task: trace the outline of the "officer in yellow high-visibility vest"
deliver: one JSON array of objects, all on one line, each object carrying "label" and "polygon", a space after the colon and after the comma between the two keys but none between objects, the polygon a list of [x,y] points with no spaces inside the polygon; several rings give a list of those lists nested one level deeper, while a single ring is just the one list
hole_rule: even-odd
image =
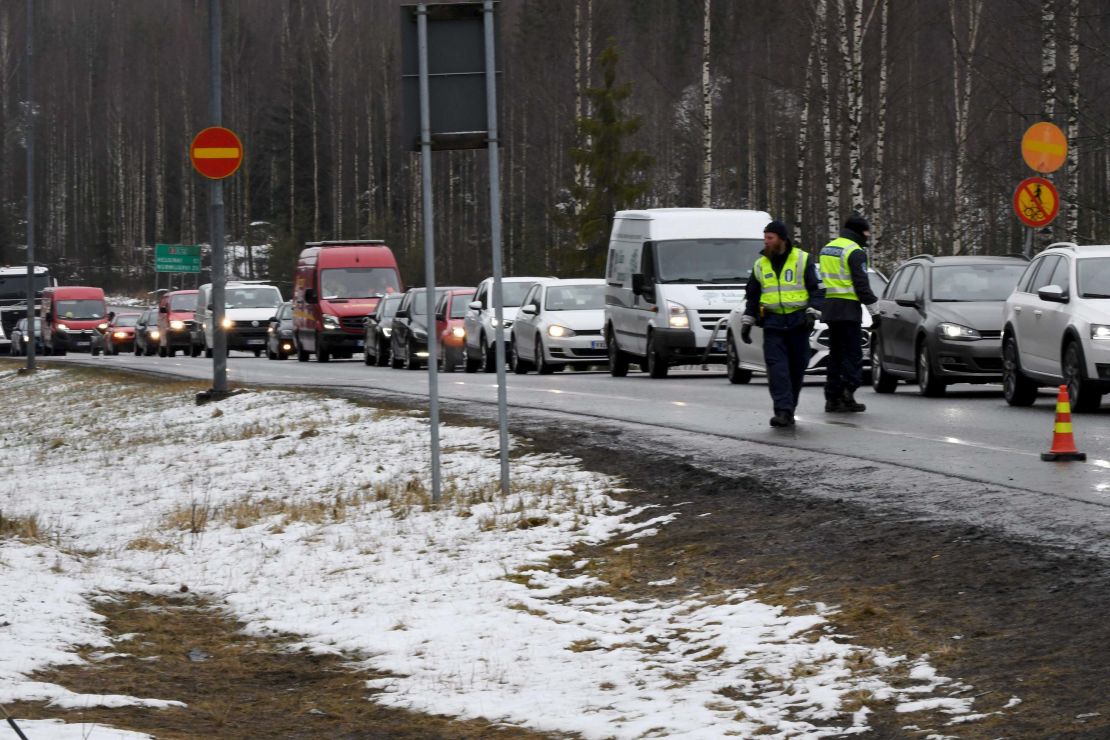
[{"label": "officer in yellow high-visibility vest", "polygon": [[792,244],[787,226],[779,221],[773,221],[765,227],[764,240],[765,247],[754,267],[746,286],[746,307],[742,319],[741,340],[751,344],[751,327],[758,324],[763,330],[763,350],[774,411],[770,424],[775,427],[789,427],[795,424],[794,416],[810,356],[809,335],[820,304],[819,282],[814,262],[806,252]]},{"label": "officer in yellow high-visibility vest", "polygon": [[862,311],[864,307],[873,315],[877,311],[878,299],[871,290],[867,272],[867,258],[864,249],[870,235],[870,224],[862,217],[855,213],[846,220],[839,237],[830,242],[822,249],[819,259],[820,272],[824,287],[823,319],[829,328],[829,349],[825,390],[826,412],[864,412],[867,406],[855,400],[854,393],[861,383],[862,367]]}]

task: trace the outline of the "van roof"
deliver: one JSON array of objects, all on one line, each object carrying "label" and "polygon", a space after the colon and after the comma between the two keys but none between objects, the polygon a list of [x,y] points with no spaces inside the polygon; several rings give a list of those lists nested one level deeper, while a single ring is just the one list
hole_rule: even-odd
[{"label": "van roof", "polygon": [[[0,276],[13,276],[26,275],[27,271],[26,266],[0,266]],[[41,265],[37,265],[33,268],[35,274],[44,274],[48,272],[48,268]]]},{"label": "van roof", "polygon": [[615,214],[614,229],[615,234],[618,220],[650,221],[650,240],[663,240],[689,238],[747,238],[762,239],[764,227],[771,221],[771,216],[763,211],[735,209],[688,208],[661,208],[655,209],[620,211]]},{"label": "van roof", "polygon": [[56,296],[79,298],[104,298],[104,292],[100,287],[80,286],[58,286],[44,288],[44,293],[48,292]]}]

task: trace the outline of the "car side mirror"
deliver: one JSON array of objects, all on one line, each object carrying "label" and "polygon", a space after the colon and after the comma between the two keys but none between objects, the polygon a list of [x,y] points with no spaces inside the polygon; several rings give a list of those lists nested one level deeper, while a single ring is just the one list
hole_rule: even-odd
[{"label": "car side mirror", "polygon": [[472,301],[468,304],[468,309],[476,311],[482,311],[483,306],[481,301],[476,300]]},{"label": "car side mirror", "polygon": [[918,296],[907,292],[899,295],[895,298],[895,303],[900,306],[910,308],[919,308],[921,302]]},{"label": "car side mirror", "polygon": [[276,315],[271,317],[267,320],[271,323],[275,323],[278,322],[278,318]]},{"label": "car side mirror", "polygon": [[53,313],[52,312],[48,312],[45,316],[46,321],[48,322],[52,322],[54,317]]},{"label": "car side mirror", "polygon": [[213,304],[209,303],[208,305],[207,303],[207,311],[211,312],[212,310],[213,312],[214,308]]},{"label": "car side mirror", "polygon": [[1049,285],[1043,287],[1038,290],[1038,296],[1043,300],[1051,302],[1066,303],[1070,300],[1066,291],[1061,287],[1057,285]]},{"label": "car side mirror", "polygon": [[304,293],[304,301],[310,304],[314,304],[318,303],[318,294],[315,288],[307,288]]},{"label": "car side mirror", "polygon": [[533,316],[537,315],[538,311],[536,305],[530,304],[525,306],[521,307],[520,312],[522,315]]},{"label": "car side mirror", "polygon": [[635,273],[631,275],[632,289],[634,294],[640,296],[649,301],[654,301],[654,283],[647,278],[643,273]]},{"label": "car side mirror", "polygon": [[409,318],[409,311],[406,309],[402,310],[398,310],[394,315],[394,318]]}]

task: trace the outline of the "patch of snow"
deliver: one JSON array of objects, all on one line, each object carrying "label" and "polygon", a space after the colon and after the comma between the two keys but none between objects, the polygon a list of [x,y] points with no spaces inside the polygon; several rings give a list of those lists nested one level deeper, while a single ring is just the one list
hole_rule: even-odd
[{"label": "patch of snow", "polygon": [[59,720],[36,720],[20,719],[17,724],[27,737],[36,740],[153,740],[152,736],[142,733],[120,730],[95,723],[65,723]]}]

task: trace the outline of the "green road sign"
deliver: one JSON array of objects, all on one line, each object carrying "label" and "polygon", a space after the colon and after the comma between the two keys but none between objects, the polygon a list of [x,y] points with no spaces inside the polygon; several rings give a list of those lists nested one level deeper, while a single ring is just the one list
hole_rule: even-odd
[{"label": "green road sign", "polygon": [[171,273],[201,273],[201,245],[179,245],[155,244],[155,271]]}]

